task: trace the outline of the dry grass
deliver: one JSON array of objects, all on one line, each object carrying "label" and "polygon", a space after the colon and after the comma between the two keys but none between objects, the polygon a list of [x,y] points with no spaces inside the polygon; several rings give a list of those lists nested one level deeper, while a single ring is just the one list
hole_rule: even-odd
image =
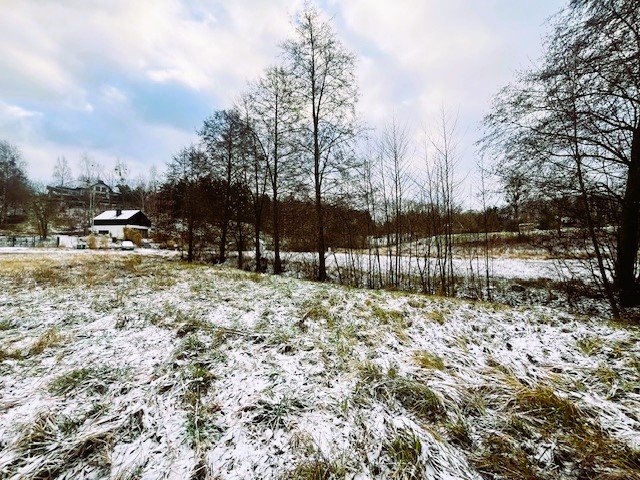
[{"label": "dry grass", "polygon": [[386,401],[395,400],[406,409],[422,419],[432,421],[437,421],[445,417],[446,411],[440,397],[425,384],[413,378],[397,376],[394,370],[390,370],[385,377],[372,363],[360,368],[361,389],[363,383],[368,383],[374,396]]},{"label": "dry grass", "polygon": [[429,318],[439,324],[442,325],[446,322],[446,317],[443,311],[441,310],[433,310],[428,313],[428,318]]},{"label": "dry grass", "polygon": [[[529,389],[523,389],[518,392],[513,400],[513,407],[525,416],[512,418],[508,429],[517,434],[518,438],[540,436],[544,438],[555,437],[558,445],[558,450],[555,459],[559,466],[572,465],[573,470],[578,472],[577,478],[617,480],[626,479],[640,479],[640,451],[632,449],[627,445],[614,438],[600,427],[597,421],[569,400],[559,396],[546,386]],[[517,452],[512,458],[519,460],[515,463],[528,471],[524,462],[520,461],[521,455]]]},{"label": "dry grass", "polygon": [[374,303],[371,307],[371,313],[373,317],[377,319],[383,324],[388,324],[402,322],[404,318],[404,314],[403,311],[386,309]]},{"label": "dry grass", "polygon": [[481,447],[472,457],[472,461],[478,470],[490,478],[501,478],[507,480],[537,480],[541,479],[527,454],[517,445],[505,437],[498,434],[491,434],[483,440]]},{"label": "dry grass", "polygon": [[28,353],[31,357],[31,355],[38,355],[44,352],[48,348],[52,347],[57,346],[62,342],[63,338],[59,331],[58,327],[51,327],[42,334],[32,345],[29,349]]},{"label": "dry grass", "polygon": [[415,433],[409,430],[401,430],[389,441],[383,446],[383,450],[391,461],[391,478],[413,480],[417,480],[425,478],[425,471],[423,463],[421,459],[422,451],[422,443]]},{"label": "dry grass", "polygon": [[514,399],[514,405],[516,410],[539,419],[543,419],[548,422],[568,428],[579,430],[584,427],[585,417],[583,413],[574,403],[567,399],[560,397],[549,387],[540,387],[531,389],[525,388],[517,392]]},{"label": "dry grass", "polygon": [[601,351],[604,344],[603,340],[597,337],[593,336],[586,336],[579,338],[576,342],[577,347],[586,355],[589,356],[595,355]]},{"label": "dry grass", "polygon": [[288,480],[326,480],[342,478],[346,478],[346,467],[340,461],[326,459],[321,456],[317,455],[315,457],[304,461],[297,466],[284,477]]},{"label": "dry grass", "polygon": [[455,445],[468,449],[473,445],[473,442],[470,435],[468,424],[464,417],[458,417],[455,421],[449,422],[445,425],[450,442]]},{"label": "dry grass", "polygon": [[49,387],[50,392],[55,395],[66,395],[71,393],[80,392],[89,395],[105,395],[109,389],[109,385],[119,381],[126,381],[126,371],[107,367],[86,367],[73,370],[59,376],[52,381]]},{"label": "dry grass", "polygon": [[[240,316],[251,310],[240,296],[256,290],[252,282],[264,282],[265,276],[200,266],[163,263],[135,256],[54,260],[47,265],[34,258],[0,273],[9,285],[40,285],[40,290],[67,285],[98,287],[87,296],[109,300],[107,305],[95,305],[110,311],[116,306],[121,314],[141,321],[126,327],[165,328],[162,333],[178,343],[174,350],[168,349],[168,363],[157,368],[167,377],[151,395],[174,396],[181,414],[178,422],[196,456],[192,479],[212,477],[204,455],[227,427],[223,395],[213,386],[226,383],[225,357],[233,366],[244,341],[272,354],[273,369],[268,375],[268,381],[277,386],[287,378],[278,364],[282,355],[300,354],[323,372],[329,384],[336,372],[352,374],[357,364],[358,383],[354,394],[343,399],[326,398],[329,410],[347,420],[373,406],[388,417],[407,416],[416,423],[413,430],[401,430],[376,440],[380,458],[346,461],[338,455],[323,456],[312,448],[297,453],[300,463],[285,474],[285,478],[340,478],[363,471],[392,478],[424,478],[425,431],[439,441],[446,437],[450,451],[459,446],[485,478],[524,479],[550,478],[621,480],[638,478],[640,454],[614,438],[600,424],[596,414],[553,389],[563,385],[565,372],[558,373],[555,386],[530,386],[544,377],[526,377],[509,358],[492,351],[490,344],[476,360],[457,361],[490,334],[490,325],[470,333],[455,331],[462,315],[492,315],[485,307],[457,312],[454,302],[408,298],[387,306],[388,293],[375,293],[362,302],[367,309],[347,312],[343,305],[352,301],[342,290],[311,286],[308,297],[284,312],[270,305],[257,323],[244,326],[233,319],[225,328],[212,323],[200,307],[224,299]],[[21,460],[11,467],[11,473],[42,456],[67,463],[63,472],[45,461],[36,473],[42,478],[56,478],[90,457],[93,463],[107,458],[115,438],[122,442],[121,424],[88,437],[81,434],[90,423],[77,411],[55,416],[44,416],[21,428]],[[586,384],[592,374],[601,397],[603,385],[619,392],[640,368],[634,342],[608,345],[595,334],[578,338],[573,353],[585,367],[579,370]],[[313,406],[303,388],[286,396],[256,396],[243,405],[236,418],[253,437],[271,431],[285,439]],[[119,392],[120,372],[79,365],[45,385],[60,404],[73,396],[82,403],[87,398],[104,405]],[[41,365],[27,357],[44,353],[64,341],[60,329],[40,329],[41,335],[21,350],[0,349],[0,360],[26,359],[22,362],[8,362],[2,367]],[[449,320],[453,337],[435,347],[420,341],[413,344],[435,349],[442,357],[428,350],[408,351],[386,333],[406,330],[406,338],[415,340],[422,328],[439,328],[418,315],[441,324]],[[141,300],[128,297],[130,289],[110,286],[136,282],[135,295],[179,282],[196,306],[184,310],[185,298],[173,303],[163,300],[135,311]],[[551,460],[540,461],[539,452],[529,446],[543,441],[555,445]],[[276,281],[279,295],[295,299],[294,281]],[[371,446],[353,438],[351,456],[358,456]],[[459,385],[469,373],[477,374],[479,383]],[[16,323],[4,319],[0,330],[12,330]],[[139,426],[137,433],[127,433],[127,443],[147,427]],[[230,291],[224,292],[223,279],[232,281]],[[88,310],[90,320],[105,316]],[[93,418],[91,424],[101,424],[106,418]],[[599,355],[594,359],[585,359],[576,348],[586,355]],[[409,328],[411,318],[416,319],[416,330]],[[623,398],[631,404],[636,398],[629,395]],[[298,323],[301,318],[311,320],[304,326]],[[375,346],[362,339],[375,338]],[[416,378],[403,373],[417,371]],[[605,354],[616,361],[606,363]],[[54,445],[63,445],[52,455]],[[72,351],[66,347],[59,357]]]},{"label": "dry grass", "polygon": [[422,368],[427,369],[444,370],[445,368],[444,362],[442,358],[428,351],[424,350],[421,350],[414,352],[414,359],[417,364]]}]

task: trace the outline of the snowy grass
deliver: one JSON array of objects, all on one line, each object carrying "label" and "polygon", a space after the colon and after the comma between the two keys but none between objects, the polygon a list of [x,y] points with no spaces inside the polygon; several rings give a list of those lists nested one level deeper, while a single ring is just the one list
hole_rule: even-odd
[{"label": "snowy grass", "polygon": [[394,292],[367,291],[199,265],[186,265],[170,258],[115,252],[60,253],[45,251],[0,256],[0,478],[225,479],[266,478],[314,479],[331,478],[380,478],[635,479],[640,468],[640,333],[638,329],[570,315],[547,308],[518,308]]}]

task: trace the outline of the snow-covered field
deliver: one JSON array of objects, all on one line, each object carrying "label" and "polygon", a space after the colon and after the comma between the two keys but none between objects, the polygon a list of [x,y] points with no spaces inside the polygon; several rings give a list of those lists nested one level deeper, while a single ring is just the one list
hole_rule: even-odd
[{"label": "snow-covered field", "polygon": [[[506,258],[500,257],[492,257],[489,262],[490,276],[496,278],[531,280],[543,278],[554,280],[561,280],[577,274],[589,281],[590,277],[582,262],[572,260],[560,261],[553,259]],[[374,268],[386,273],[390,268],[389,263],[394,264],[395,257],[390,258],[382,254],[379,259],[373,255],[361,254],[333,253],[329,252],[326,257],[327,267],[331,269],[338,267],[343,268],[349,266],[364,271]],[[466,277],[471,274],[484,276],[484,262],[482,258],[465,258],[460,255],[452,259],[453,268],[456,275]],[[418,275],[420,270],[426,270],[429,262],[431,271],[436,271],[437,258],[410,257],[405,255],[400,257],[400,270],[406,275]],[[317,253],[286,253],[282,256],[287,262],[298,262],[317,263]]]},{"label": "snow-covered field", "polygon": [[366,291],[213,267],[187,265],[170,258],[144,253],[39,251],[0,255],[0,478],[15,479],[65,478],[158,479],[378,478],[479,479],[631,479],[640,477],[640,331],[543,308],[507,308],[498,305],[379,291]]}]

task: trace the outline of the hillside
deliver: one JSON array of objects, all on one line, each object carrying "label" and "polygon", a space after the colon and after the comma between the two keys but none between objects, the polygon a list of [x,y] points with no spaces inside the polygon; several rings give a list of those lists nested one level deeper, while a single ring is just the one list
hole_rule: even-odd
[{"label": "hillside", "polygon": [[360,290],[206,266],[186,264],[167,258],[122,253],[88,252],[2,254],[0,262],[0,477],[13,480],[52,478],[172,479],[321,478],[472,479],[640,479],[640,331],[546,308],[516,308],[392,292]]}]

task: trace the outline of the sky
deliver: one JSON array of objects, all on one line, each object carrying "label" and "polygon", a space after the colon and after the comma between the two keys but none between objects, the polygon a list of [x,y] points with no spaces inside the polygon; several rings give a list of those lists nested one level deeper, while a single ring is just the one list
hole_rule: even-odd
[{"label": "sky", "polygon": [[[292,35],[291,17],[304,6],[302,0],[0,0],[0,138],[17,145],[23,153],[29,176],[39,182],[50,183],[56,158],[65,156],[76,176],[81,155],[85,153],[111,171],[118,159],[129,164],[131,178],[148,174],[153,165],[160,169],[183,146],[196,140],[196,131],[206,117],[218,109],[228,108],[251,80],[279,60],[280,44]],[[319,0],[314,4],[332,20],[339,39],[356,55],[360,95],[358,109],[362,120],[373,129],[382,129],[394,116],[411,131],[418,145],[421,132],[432,127],[442,108],[458,116],[461,175],[472,170],[478,158],[474,142],[481,136],[480,121],[490,108],[493,95],[513,78],[517,71],[531,66],[540,55],[549,17],[562,9],[563,0]]]}]

